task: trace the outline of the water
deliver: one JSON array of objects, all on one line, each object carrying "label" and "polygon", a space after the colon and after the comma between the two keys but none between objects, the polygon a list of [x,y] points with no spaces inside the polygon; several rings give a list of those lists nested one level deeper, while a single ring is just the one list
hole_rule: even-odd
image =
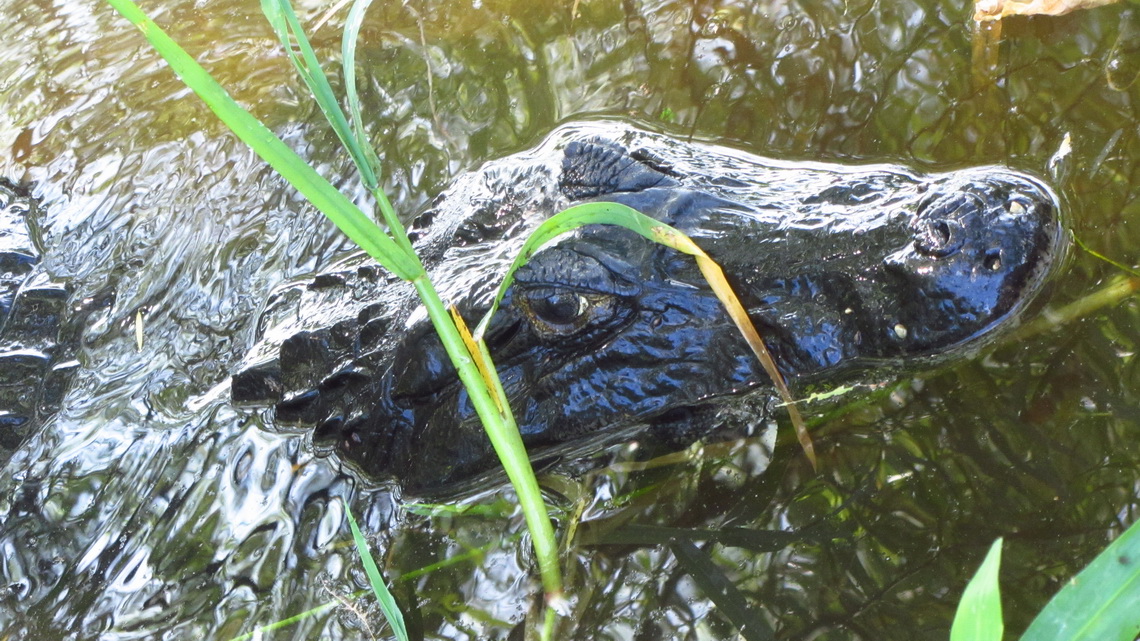
[{"label": "water", "polygon": [[[43,274],[69,282],[75,305],[113,293],[89,318],[77,356],[81,366],[59,412],[22,445],[0,478],[0,625],[12,639],[226,639],[328,602],[364,585],[343,521],[343,498],[353,506],[405,604],[415,604],[411,627],[429,638],[506,638],[532,608],[538,589],[521,519],[500,503],[492,514],[422,516],[404,511],[391,487],[364,485],[308,451],[302,435],[267,430],[261,413],[230,408],[225,378],[251,344],[255,314],[275,284],[320,269],[348,249],[345,242],[231,137],[170,75],[126,22],[98,3],[5,2],[0,63],[0,175],[32,183],[42,200]],[[814,434],[823,472],[816,476],[793,445],[745,444],[642,469],[626,466],[549,479],[561,531],[580,519],[567,565],[572,603],[559,639],[730,638],[734,629],[695,577],[723,576],[782,639],[945,639],[956,598],[994,537],[1005,536],[1006,623],[1020,631],[1054,591],[1132,520],[1137,501],[1140,311],[1132,295],[1109,304],[1008,338],[984,355],[817,407]],[[1140,14],[1121,5],[1054,18],[1008,20],[996,44],[977,37],[967,9],[929,2],[686,3],[581,1],[578,14],[525,2],[377,2],[365,23],[359,59],[369,122],[397,208],[411,214],[461,171],[533,144],[558,123],[587,116],[621,117],[781,159],[902,163],[927,171],[999,162],[1048,176],[1067,206],[1068,224],[1086,245],[1129,266],[1140,262],[1140,130],[1137,126]],[[360,201],[362,191],[274,44],[255,2],[167,3],[147,9],[285,140]],[[272,638],[356,638],[387,634],[372,605],[361,599],[273,633]],[[1120,270],[1077,251],[1047,297],[1052,310],[1114,283]],[[323,56],[336,57],[340,30],[335,19],[313,37]],[[715,572],[695,561],[684,540],[704,549]],[[326,9],[309,2],[300,9],[309,25]]]}]

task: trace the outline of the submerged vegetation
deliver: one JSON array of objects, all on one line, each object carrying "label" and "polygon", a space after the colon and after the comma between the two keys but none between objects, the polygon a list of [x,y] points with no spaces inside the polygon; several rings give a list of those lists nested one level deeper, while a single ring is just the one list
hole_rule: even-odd
[{"label": "submerged vegetation", "polygon": [[[379,182],[378,160],[362,134],[353,67],[355,40],[368,1],[358,1],[352,6],[343,43],[344,84],[351,117],[345,117],[287,1],[265,1],[266,14],[356,164],[388,230],[387,234],[251,116],[239,108],[206,73],[127,0],[107,0],[143,31],[176,70],[229,126],[373,257],[416,287],[474,400],[515,487],[531,528],[547,597],[557,602],[562,586],[552,528],[534,478],[498,384],[487,352],[479,347],[481,322],[468,342],[426,277]],[[1140,596],[1136,526],[1131,528],[1050,603],[1022,638],[1035,641],[1046,639],[1133,639],[1137,618],[1133,605]],[[750,609],[745,598],[693,540],[720,540],[738,533],[704,533],[705,539],[660,532],[645,539],[665,543],[703,590],[747,639],[775,638],[772,629]],[[998,639],[1002,638],[1000,598],[995,587],[999,557],[994,553],[979,572],[977,582],[990,588],[967,591],[951,639]],[[577,223],[608,222],[628,225],[659,241],[663,226],[634,212],[603,207],[590,211],[577,210],[551,220],[551,236]],[[368,573],[395,631],[403,625],[372,564]],[[349,516],[355,540],[361,544],[358,530]],[[674,239],[674,245],[684,245],[684,239]],[[775,539],[768,545],[788,545]],[[552,625],[548,610],[546,630]],[[372,562],[362,553],[366,567]],[[539,237],[534,247],[547,239]]]}]

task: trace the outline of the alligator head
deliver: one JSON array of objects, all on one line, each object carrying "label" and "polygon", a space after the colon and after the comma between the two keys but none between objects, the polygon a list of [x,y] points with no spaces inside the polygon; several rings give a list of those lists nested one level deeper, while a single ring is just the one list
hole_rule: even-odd
[{"label": "alligator head", "polygon": [[[920,362],[972,348],[1024,308],[1062,252],[1056,199],[1038,180],[997,166],[923,177],[900,168],[784,164],[719,147],[687,143],[621,126],[593,124],[562,128],[534,152],[490,164],[450,189],[414,226],[439,282],[456,282],[449,294],[471,320],[480,317],[496,279],[527,230],[562,208],[582,201],[618,201],[684,231],[721,264],[786,376],[794,380],[849,378],[861,369]],[[670,430],[684,413],[771,385],[691,259],[618,227],[588,225],[540,251],[519,272],[486,336],[525,441],[531,448],[570,443],[640,425]],[[316,424],[314,440],[370,475],[392,475],[413,491],[446,486],[493,465],[494,455],[450,363],[425,316],[390,293],[384,303],[360,306],[354,319],[290,327],[278,353],[266,348],[233,380],[236,399],[276,401],[278,420]],[[380,319],[384,338],[364,337],[366,328]],[[335,287],[360,293],[345,275]]]}]

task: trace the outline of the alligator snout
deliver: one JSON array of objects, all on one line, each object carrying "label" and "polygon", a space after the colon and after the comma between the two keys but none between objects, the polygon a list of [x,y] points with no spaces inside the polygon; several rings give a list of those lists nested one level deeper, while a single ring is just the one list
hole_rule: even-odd
[{"label": "alligator snout", "polygon": [[[958,190],[947,192],[942,188],[920,203],[909,227],[913,233],[915,250],[928,257],[941,258],[954,254],[969,245],[984,244],[1002,224],[1024,227],[1019,221],[1031,225],[1051,219],[1055,210],[1054,198],[1045,188],[1022,177],[997,178],[990,176],[979,178],[968,176]],[[997,270],[1001,268],[1001,248],[996,246],[979,253],[988,269]]]},{"label": "alligator snout", "polygon": [[886,257],[885,268],[897,280],[895,294],[901,302],[895,318],[887,319],[908,331],[890,332],[892,341],[908,353],[945,348],[979,334],[1018,310],[1058,257],[1061,233],[1056,199],[1048,189],[1030,177],[1002,168],[985,168],[947,175],[933,181],[927,197],[920,202],[908,227],[913,239],[908,246]]}]

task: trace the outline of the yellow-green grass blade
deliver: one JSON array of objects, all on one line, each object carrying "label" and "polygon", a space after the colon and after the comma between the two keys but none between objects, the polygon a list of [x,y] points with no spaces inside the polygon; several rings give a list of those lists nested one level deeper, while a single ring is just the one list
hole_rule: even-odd
[{"label": "yellow-green grass blade", "polygon": [[485,357],[486,347],[482,341],[476,342],[472,336],[463,318],[455,306],[451,305],[448,310],[465,345],[468,352],[475,357],[475,364],[501,415],[507,415],[505,399],[497,391],[497,387],[493,381],[495,373],[490,367],[489,359]]},{"label": "yellow-green grass blade", "polygon": [[968,584],[959,603],[950,634],[950,641],[1001,641],[1004,628],[1003,624],[999,580],[999,572],[1001,560],[1002,539],[998,538],[993,544],[977,572]]},{"label": "yellow-green grass blade", "polygon": [[359,528],[350,509],[346,503],[345,510],[358,554],[363,564],[371,586],[384,615],[397,638],[401,641],[408,641],[408,635],[402,613],[387,587],[369,550],[368,545]]},{"label": "yellow-green grass blade", "polygon": [[[553,529],[526,451],[509,405],[499,407],[474,361],[478,358],[484,361],[484,370],[497,372],[482,340],[476,339],[481,348],[476,355],[469,351],[444,304],[426,276],[412,281],[439,336],[462,382],[517,496],[531,535],[548,603],[558,606],[562,600],[562,581]],[[500,398],[507,398],[497,375],[490,380]]]},{"label": "yellow-green grass blade", "polygon": [[785,404],[794,426],[797,437],[810,463],[816,468],[816,459],[809,433],[791,394],[770,353],[760,337],[743,306],[728,282],[721,268],[685,234],[670,226],[619,203],[598,202],[573,206],[544,221],[525,242],[519,254],[510,266],[492,302],[492,306],[476,328],[475,338],[480,341],[513,278],[514,272],[546,244],[562,234],[587,224],[610,224],[624,227],[648,239],[693,256],[705,278],[773,382]]},{"label": "yellow-green grass blade", "polygon": [[311,167],[250,113],[239,106],[219,84],[191,57],[151,20],[130,0],[107,0],[110,5],[137,27],[175,72],[239,138],[249,146],[297,189],[348,236],[382,265],[402,279],[412,280],[425,272],[416,255],[401,250],[372,220]]},{"label": "yellow-green grass blade", "polygon": [[1020,641],[1133,641],[1140,632],[1140,521],[1130,527],[1063,588],[1059,591],[1034,620]]},{"label": "yellow-green grass blade", "polygon": [[[509,267],[496,293],[489,310],[476,328],[474,335],[476,339],[481,339],[508,288],[513,281],[514,273],[545,245],[563,234],[588,224],[609,224],[621,226],[655,242],[664,242],[660,230],[672,228],[625,205],[607,202],[599,202],[575,205],[553,216],[538,226],[526,240],[515,259]],[[676,234],[685,236],[675,230]]]}]

